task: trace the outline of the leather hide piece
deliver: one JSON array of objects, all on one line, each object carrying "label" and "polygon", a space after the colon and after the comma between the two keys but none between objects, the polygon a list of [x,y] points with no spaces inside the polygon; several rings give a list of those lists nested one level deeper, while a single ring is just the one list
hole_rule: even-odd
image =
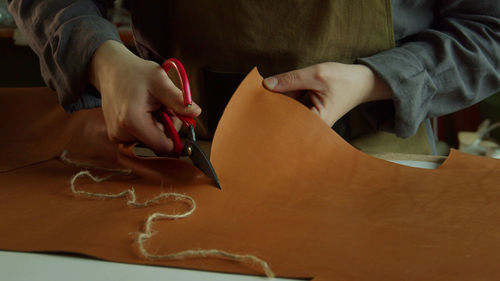
[{"label": "leather hide piece", "polygon": [[261,275],[259,268],[227,260],[201,258],[177,261],[147,261],[138,256],[134,242],[134,232],[141,231],[147,216],[158,211],[173,213],[186,209],[182,202],[170,202],[142,208],[127,207],[124,199],[99,199],[73,196],[69,189],[69,178],[82,169],[53,158],[68,149],[70,158],[110,167],[130,168],[136,176],[118,176],[99,184],[83,179],[78,181],[77,188],[95,192],[117,192],[134,187],[141,202],[163,192],[180,192],[191,196],[197,203],[197,210],[185,219],[156,221],[153,227],[157,234],[145,244],[151,253],[164,254],[189,249],[218,249],[240,254],[252,254],[268,262],[277,276],[332,280],[489,280],[500,279],[500,161],[469,155],[453,150],[447,160],[435,170],[406,167],[369,156],[354,149],[304,106],[285,96],[267,91],[262,86],[262,79],[255,68],[241,84],[224,112],[213,141],[211,158],[224,190],[216,189],[205,175],[192,166],[179,160],[162,158],[144,159],[132,155],[130,148],[119,148],[107,141],[101,111],[96,109],[69,115],[59,109],[52,92],[42,89],[1,90],[0,95],[0,160],[0,249],[22,251],[72,252],[118,262],[139,263]]}]

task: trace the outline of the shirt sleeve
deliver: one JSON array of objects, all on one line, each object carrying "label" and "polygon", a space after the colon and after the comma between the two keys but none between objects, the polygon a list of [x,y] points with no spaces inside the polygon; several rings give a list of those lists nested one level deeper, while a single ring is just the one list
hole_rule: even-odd
[{"label": "shirt sleeve", "polygon": [[95,88],[88,83],[88,66],[91,58],[96,49],[103,43],[108,40],[120,41],[117,31],[113,24],[106,20],[103,16],[111,2],[86,0],[9,0],[9,10],[12,14],[19,29],[25,36],[30,46],[39,57],[42,77],[48,86],[57,92],[59,100],[66,111],[71,112],[85,108],[91,108],[100,106],[100,95]]},{"label": "shirt sleeve", "polygon": [[[398,42],[396,47],[369,57],[358,59],[358,62],[369,66],[389,85],[393,92],[393,119],[389,130],[393,131],[400,137],[407,137],[415,134],[418,127],[424,119],[451,113],[472,105],[491,95],[500,91],[500,6],[496,1],[462,0],[439,1],[434,22],[429,28],[407,37]],[[371,106],[371,113],[375,112]]]}]

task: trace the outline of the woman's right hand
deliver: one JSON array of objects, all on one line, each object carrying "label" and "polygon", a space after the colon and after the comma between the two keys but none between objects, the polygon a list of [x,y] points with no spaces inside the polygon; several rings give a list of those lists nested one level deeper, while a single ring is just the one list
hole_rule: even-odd
[{"label": "woman's right hand", "polygon": [[[128,143],[138,141],[142,142],[156,152],[163,154],[171,152],[173,148],[173,142],[164,133],[162,124],[154,118],[153,113],[163,105],[177,114],[190,117],[197,117],[201,112],[201,108],[194,103],[189,107],[184,106],[182,93],[169,78],[161,66],[154,62],[145,60],[136,56],[120,43],[112,40],[104,42],[96,51],[90,63],[89,76],[90,83],[96,87],[101,94],[103,112],[105,120],[109,139],[116,143]],[[180,120],[173,118],[174,124],[178,130],[181,125]]]}]

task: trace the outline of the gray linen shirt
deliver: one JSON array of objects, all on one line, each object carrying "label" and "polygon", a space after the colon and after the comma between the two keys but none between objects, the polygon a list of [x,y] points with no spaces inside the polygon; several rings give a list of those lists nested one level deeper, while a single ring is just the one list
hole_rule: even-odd
[{"label": "gray linen shirt", "polygon": [[[493,94],[500,91],[500,5],[494,0],[392,0],[392,7],[396,47],[366,58],[359,58],[356,62],[368,65],[389,85],[393,92],[392,101],[374,102],[363,106],[376,127],[394,132],[401,137],[413,136],[423,120],[453,112],[472,105]],[[26,36],[31,47],[39,55],[42,76],[49,87],[57,91],[60,102],[67,112],[100,106],[100,95],[88,82],[88,64],[95,50],[106,40],[121,41],[115,27],[103,17],[111,2],[91,0],[8,0],[9,8],[19,28]],[[135,35],[145,31],[135,28]],[[134,15],[147,18],[149,15]],[[151,46],[137,46],[142,48]]]}]

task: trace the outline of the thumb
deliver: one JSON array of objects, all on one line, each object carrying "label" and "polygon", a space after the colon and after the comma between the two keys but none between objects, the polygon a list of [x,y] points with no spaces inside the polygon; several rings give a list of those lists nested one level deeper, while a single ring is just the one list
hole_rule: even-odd
[{"label": "thumb", "polygon": [[153,80],[151,86],[151,93],[155,98],[169,109],[182,116],[196,117],[201,114],[201,108],[197,104],[193,102],[192,106],[185,106],[182,91],[175,86],[175,85],[165,73],[161,70],[162,72],[157,79]]},{"label": "thumb", "polygon": [[315,79],[315,70],[314,66],[292,71],[276,75],[264,79],[263,84],[266,88],[272,91],[277,92],[289,92],[303,90],[320,90],[319,88],[321,85],[317,79]]}]

